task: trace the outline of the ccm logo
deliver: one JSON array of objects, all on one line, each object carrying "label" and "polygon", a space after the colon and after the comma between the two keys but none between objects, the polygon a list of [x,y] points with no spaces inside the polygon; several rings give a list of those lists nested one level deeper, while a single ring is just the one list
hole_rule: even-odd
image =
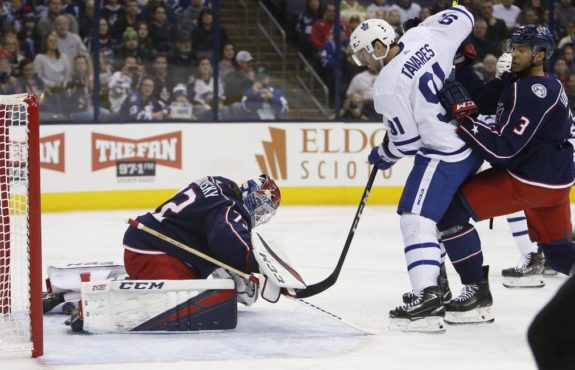
[{"label": "ccm logo", "polygon": [[148,290],[156,289],[158,290],[163,288],[164,284],[164,282],[157,283],[155,282],[122,282],[120,285],[119,289],[126,289]]},{"label": "ccm logo", "polygon": [[456,104],[456,110],[459,110],[467,107],[475,105],[473,104],[475,103],[471,101],[467,101],[465,102]]},{"label": "ccm logo", "polygon": [[285,283],[285,281],[278,271],[269,259],[268,256],[263,253],[259,252],[259,254],[263,259],[269,269],[274,275],[276,278],[278,282]]}]

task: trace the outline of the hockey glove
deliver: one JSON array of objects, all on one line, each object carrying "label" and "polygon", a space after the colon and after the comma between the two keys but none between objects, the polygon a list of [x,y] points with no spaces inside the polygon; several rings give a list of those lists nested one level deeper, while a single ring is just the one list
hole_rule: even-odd
[{"label": "hockey glove", "polygon": [[402,25],[404,33],[408,31],[410,29],[419,25],[422,21],[419,17],[415,17],[407,20]]},{"label": "hockey glove", "polygon": [[478,109],[475,103],[472,99],[467,90],[462,84],[455,80],[451,79],[447,79],[440,93],[440,99],[443,106],[459,124],[467,117],[472,116],[476,116],[478,113]]},{"label": "hockey glove", "polygon": [[382,170],[386,170],[392,167],[399,158],[393,157],[389,151],[388,146],[388,141],[387,141],[373,148],[370,153],[368,157],[368,161],[379,169]]},{"label": "hockey glove", "polygon": [[235,274],[229,272],[222,268],[217,268],[211,274],[213,278],[224,279],[233,279],[235,283],[236,287],[237,297],[238,302],[243,304],[247,306],[250,306],[256,302],[258,297],[259,289],[259,284],[255,282],[241,277]]},{"label": "hockey glove", "polygon": [[511,71],[512,59],[512,54],[510,53],[503,53],[498,59],[496,66],[496,77],[500,77],[504,72],[509,72]]},{"label": "hockey glove", "polygon": [[461,44],[456,52],[454,59],[454,62],[456,69],[460,69],[464,65],[467,63],[472,63],[476,58],[477,53],[474,46],[471,42],[469,38],[466,38]]}]

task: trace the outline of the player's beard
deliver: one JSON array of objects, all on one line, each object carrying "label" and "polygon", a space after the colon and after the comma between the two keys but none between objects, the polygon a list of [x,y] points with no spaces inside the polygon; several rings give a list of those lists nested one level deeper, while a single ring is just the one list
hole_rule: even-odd
[{"label": "player's beard", "polygon": [[535,68],[539,67],[541,65],[537,65],[534,61],[535,57],[533,56],[532,55],[529,65],[523,69],[513,73],[520,78],[529,77],[531,74],[532,69]]}]

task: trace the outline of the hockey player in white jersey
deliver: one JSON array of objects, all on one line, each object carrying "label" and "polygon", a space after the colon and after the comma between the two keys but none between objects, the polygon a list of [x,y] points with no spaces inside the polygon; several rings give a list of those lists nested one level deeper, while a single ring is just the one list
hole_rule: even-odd
[{"label": "hockey player in white jersey", "polygon": [[388,139],[369,153],[368,161],[384,171],[404,156],[415,156],[414,165],[406,182],[398,207],[407,267],[413,292],[418,298],[389,312],[390,328],[409,331],[445,331],[443,293],[438,284],[442,255],[436,232],[436,224],[441,218],[460,184],[480,166],[481,160],[456,134],[453,126],[444,124],[452,119],[440,103],[439,93],[446,78],[451,73],[455,55],[460,45],[473,29],[474,17],[462,6],[456,6],[428,18],[418,26],[410,29],[396,42],[394,29],[385,21],[378,19],[368,19],[355,29],[351,36],[351,45],[354,53],[353,58],[358,65],[363,65],[380,72],[374,84],[374,103],[376,111],[383,115]]}]

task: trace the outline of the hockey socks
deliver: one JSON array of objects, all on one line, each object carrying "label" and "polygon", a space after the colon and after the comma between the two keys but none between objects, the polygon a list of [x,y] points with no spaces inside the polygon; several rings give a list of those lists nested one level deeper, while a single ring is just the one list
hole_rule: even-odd
[{"label": "hockey socks", "polygon": [[[482,270],[483,259],[480,240],[476,230],[472,225],[468,224],[457,230],[450,229],[444,233],[442,240],[448,255],[455,269],[459,275],[463,285],[481,282],[484,278]],[[448,233],[453,230],[453,233]]]},{"label": "hockey socks", "polygon": [[507,220],[515,242],[522,256],[526,256],[530,253],[537,253],[538,249],[537,245],[529,239],[527,222],[523,210],[506,216]]}]

